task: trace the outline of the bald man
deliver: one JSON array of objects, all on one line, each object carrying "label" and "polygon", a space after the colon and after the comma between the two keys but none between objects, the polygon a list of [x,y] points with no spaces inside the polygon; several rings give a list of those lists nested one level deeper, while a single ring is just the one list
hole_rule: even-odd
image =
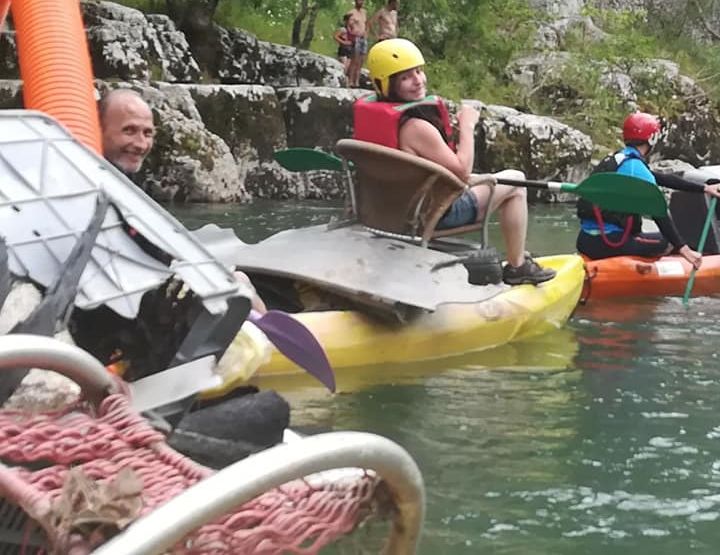
[{"label": "bald man", "polygon": [[[105,158],[122,172],[129,176],[138,172],[154,144],[155,129],[152,112],[148,105],[137,92],[127,89],[115,89],[103,95],[98,104],[99,114],[102,134],[103,152]],[[234,271],[236,279],[247,284],[253,291],[252,308],[263,314],[268,310],[246,275],[239,271]]]},{"label": "bald man", "polygon": [[124,173],[130,175],[139,172],[145,158],[152,148],[155,134],[155,128],[151,109],[137,92],[127,89],[116,89],[104,95],[98,105],[102,134],[103,151],[105,158]]}]

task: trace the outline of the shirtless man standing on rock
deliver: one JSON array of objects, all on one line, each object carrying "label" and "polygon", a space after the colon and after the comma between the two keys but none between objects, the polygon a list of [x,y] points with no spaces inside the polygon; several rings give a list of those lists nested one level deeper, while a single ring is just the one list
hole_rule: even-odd
[{"label": "shirtless man standing on rock", "polygon": [[398,5],[398,0],[388,0],[387,4],[381,8],[373,15],[368,24],[368,28],[371,34],[376,38],[377,42],[398,37],[398,31],[397,15]]},{"label": "shirtless man standing on rock", "polygon": [[367,12],[364,8],[364,0],[354,0],[355,7],[348,12],[348,29],[353,41],[353,53],[348,70],[348,85],[351,87],[358,87],[361,71],[363,65],[368,51],[367,32]]}]

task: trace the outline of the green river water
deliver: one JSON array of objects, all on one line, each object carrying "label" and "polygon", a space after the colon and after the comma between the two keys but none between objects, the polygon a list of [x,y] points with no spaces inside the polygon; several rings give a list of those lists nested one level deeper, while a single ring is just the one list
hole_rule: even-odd
[{"label": "green river water", "polygon": [[[292,403],[294,425],[319,430],[358,429],[382,434],[400,443],[416,458],[426,481],[428,501],[426,524],[420,550],[421,554],[651,554],[720,553],[720,374],[716,343],[720,338],[720,299],[693,299],[689,311],[676,299],[628,300],[580,307],[565,329],[528,342],[442,362],[386,368],[348,386],[346,392],[333,396],[306,382],[276,386]],[[209,221],[235,228],[242,239],[253,242],[279,229],[324,222],[339,209],[324,203],[257,202],[246,207],[200,206],[172,209],[191,229]],[[528,247],[536,254],[573,252],[576,229],[568,207],[532,207]],[[491,231],[497,245],[498,227]]]}]

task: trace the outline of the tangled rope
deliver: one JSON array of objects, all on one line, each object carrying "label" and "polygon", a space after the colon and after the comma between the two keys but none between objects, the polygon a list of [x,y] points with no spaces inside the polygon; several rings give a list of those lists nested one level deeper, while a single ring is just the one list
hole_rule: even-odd
[{"label": "tangled rope", "polygon": [[[48,540],[48,552],[60,553],[86,553],[138,517],[147,513],[210,474],[212,470],[197,464],[167,446],[162,435],[132,409],[125,395],[115,394],[103,400],[96,411],[83,402],[59,411],[33,414],[19,411],[0,410],[0,461],[0,495],[19,507],[42,528]],[[366,473],[356,479],[317,486],[303,480],[297,480],[265,493],[215,522],[203,526],[177,544],[170,552],[174,555],[213,555],[237,553],[277,554],[282,553],[311,554],[353,530],[374,508],[378,478]]]}]

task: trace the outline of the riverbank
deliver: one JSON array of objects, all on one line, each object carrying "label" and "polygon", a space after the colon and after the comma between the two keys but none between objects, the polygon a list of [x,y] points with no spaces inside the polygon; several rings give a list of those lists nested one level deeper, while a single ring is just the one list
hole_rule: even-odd
[{"label": "riverbank", "polygon": [[[125,85],[139,91],[152,106],[158,128],[156,146],[137,180],[157,201],[243,203],[255,198],[294,199],[343,199],[344,189],[340,175],[327,172],[296,174],[285,171],[272,158],[273,151],[288,147],[318,147],[330,151],[338,140],[352,134],[351,103],[367,91],[342,88],[342,66],[334,59],[312,52],[262,40],[247,31],[210,24],[209,31],[200,37],[185,33],[165,14],[147,14],[112,2],[82,2],[98,91]],[[536,18],[531,27],[546,42],[527,44],[503,25],[492,33],[510,33],[504,38],[515,46],[508,50],[494,51],[483,41],[468,48],[466,62],[451,70],[452,56],[441,62],[439,52],[453,48],[450,43],[440,45],[415,17],[415,8],[407,7],[406,24],[428,53],[430,78],[450,96],[483,93],[475,75],[493,61],[487,75],[495,80],[494,93],[472,101],[483,113],[476,137],[476,171],[495,171],[510,167],[524,171],[529,178],[580,181],[590,172],[593,160],[616,146],[621,115],[640,107],[666,116],[666,132],[654,155],[695,165],[712,163],[720,157],[720,122],[716,102],[704,88],[707,81],[695,81],[683,73],[677,62],[651,57],[663,54],[647,49],[647,56],[635,60],[618,54],[628,42],[629,27],[638,19],[629,17],[605,24],[609,31],[595,32],[585,16],[561,14]],[[14,108],[23,105],[12,29],[0,35],[0,108]],[[518,0],[495,12],[493,22],[506,13],[505,26],[521,25],[517,32],[530,33]],[[467,79],[455,79],[463,88],[447,88],[455,70],[467,72]],[[531,200],[566,201],[568,197],[551,195]],[[676,162],[662,166],[669,171],[688,167]],[[494,102],[505,97],[512,107]],[[594,52],[606,52],[606,58],[596,58]],[[437,12],[440,22],[448,14]]]}]

